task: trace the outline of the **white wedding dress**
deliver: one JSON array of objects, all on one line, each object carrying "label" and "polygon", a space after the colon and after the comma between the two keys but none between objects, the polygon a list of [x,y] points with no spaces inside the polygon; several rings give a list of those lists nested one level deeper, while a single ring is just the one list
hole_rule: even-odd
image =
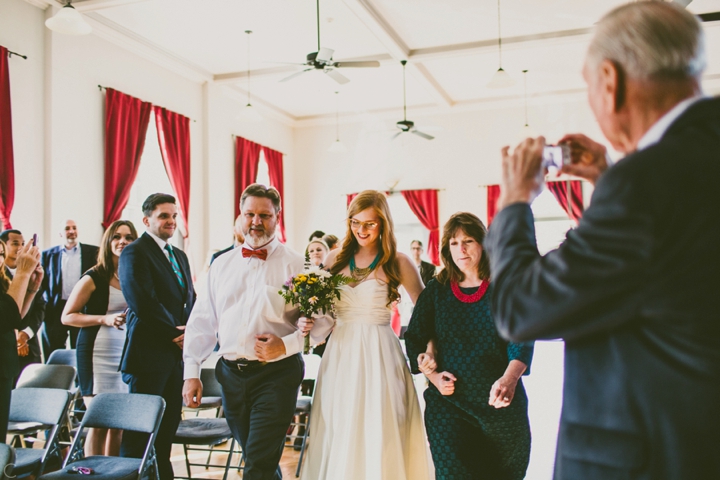
[{"label": "white wedding dress", "polygon": [[431,478],[428,451],[422,417],[413,381],[398,339],[390,327],[391,311],[387,306],[387,286],[374,279],[369,279],[354,287],[342,286],[341,300],[336,304],[337,323],[323,356],[315,389],[309,433],[307,458],[303,465],[302,480],[427,480]]}]

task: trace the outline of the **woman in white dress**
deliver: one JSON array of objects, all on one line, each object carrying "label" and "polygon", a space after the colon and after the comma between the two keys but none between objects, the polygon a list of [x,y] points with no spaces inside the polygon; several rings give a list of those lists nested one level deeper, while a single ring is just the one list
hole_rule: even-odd
[{"label": "woman in white dress", "polygon": [[[74,287],[63,311],[62,320],[63,324],[81,327],[77,343],[78,377],[85,404],[89,405],[93,395],[100,393],[128,393],[128,387],[122,380],[121,374],[118,369],[125,340],[125,312],[127,305],[121,291],[118,276],[118,259],[124,248],[137,238],[136,229],[130,221],[119,220],[110,225],[103,236],[96,265],[85,273]],[[102,455],[118,456],[123,431],[114,429],[89,429],[85,445],[85,456]]]},{"label": "woman in white dress", "polygon": [[302,480],[428,480],[430,468],[421,413],[413,381],[398,339],[390,327],[391,312],[390,305],[399,298],[398,287],[402,284],[414,303],[423,288],[419,272],[408,256],[397,252],[392,220],[384,193],[365,190],[353,200],[348,209],[348,230],[342,248],[330,253],[325,262],[333,273],[341,273],[353,278],[353,282],[342,287],[341,298],[336,305],[337,322],[322,359],[313,403],[307,459],[303,466]]}]

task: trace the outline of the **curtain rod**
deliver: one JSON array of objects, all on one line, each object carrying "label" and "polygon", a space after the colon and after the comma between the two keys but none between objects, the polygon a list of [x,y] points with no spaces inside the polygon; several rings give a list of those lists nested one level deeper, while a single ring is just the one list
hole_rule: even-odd
[{"label": "curtain rod", "polygon": [[8,54],[10,58],[11,57],[14,55],[22,58],[26,60],[27,60],[28,57],[25,55],[24,55],[11,51],[8,50]]},{"label": "curtain rod", "polygon": [[[109,87],[103,86],[99,84],[97,86],[100,91],[104,90],[103,89],[107,90],[107,89],[111,87]],[[193,123],[196,123],[196,120],[188,117]],[[160,107],[163,108],[165,107]]]},{"label": "curtain rod", "polygon": [[[434,189],[431,188],[427,189],[420,189],[398,190],[377,190],[390,195],[395,194],[401,193],[403,191],[412,191],[429,190],[433,190],[438,192],[447,190],[444,188],[436,188]],[[360,193],[361,192],[352,192],[354,193],[342,194],[340,195],[342,196],[352,195],[356,195]]]}]

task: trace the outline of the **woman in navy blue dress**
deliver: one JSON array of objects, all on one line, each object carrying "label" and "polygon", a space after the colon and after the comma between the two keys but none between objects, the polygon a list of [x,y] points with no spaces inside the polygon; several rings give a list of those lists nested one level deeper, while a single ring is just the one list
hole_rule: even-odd
[{"label": "woman in navy blue dress", "polygon": [[491,312],[491,288],[488,261],[481,247],[487,230],[476,216],[470,213],[456,213],[444,226],[441,251],[445,267],[420,295],[405,335],[406,347],[413,373],[419,373],[421,368],[431,383],[423,395],[426,401],[425,420],[427,433],[438,480],[523,480],[529,462],[530,432],[527,410],[528,402],[520,376],[529,373],[534,344],[511,344],[499,337]]}]

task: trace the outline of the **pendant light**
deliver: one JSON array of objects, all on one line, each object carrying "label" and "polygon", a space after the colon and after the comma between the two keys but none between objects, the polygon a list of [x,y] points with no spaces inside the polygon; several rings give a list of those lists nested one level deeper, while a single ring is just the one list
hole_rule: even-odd
[{"label": "pendant light", "polygon": [[252,106],[251,102],[250,81],[250,36],[253,32],[250,30],[246,30],[245,33],[247,36],[247,69],[246,73],[247,83],[247,95],[248,99],[246,105],[240,113],[238,117],[241,121],[256,123],[262,120],[263,118],[258,112],[256,108]]},{"label": "pendant light", "polygon": [[46,27],[57,33],[72,35],[85,35],[91,33],[92,27],[86,22],[82,16],[71,4],[71,0],[68,0],[64,7],[59,10],[54,16],[45,21]]},{"label": "pendant light", "polygon": [[347,151],[347,147],[339,140],[339,98],[337,96],[340,92],[336,91],[336,140],[331,144],[327,151],[333,153],[343,153]]},{"label": "pendant light", "polygon": [[522,129],[522,137],[524,138],[533,137],[537,136],[535,131],[529,126],[528,115],[527,89],[527,75],[528,69],[523,70],[524,88],[524,105],[525,123]]},{"label": "pendant light", "polygon": [[499,63],[499,67],[486,87],[495,89],[513,86],[516,83],[502,67],[502,49],[501,32],[500,9],[500,0],[498,0],[498,43]]}]

